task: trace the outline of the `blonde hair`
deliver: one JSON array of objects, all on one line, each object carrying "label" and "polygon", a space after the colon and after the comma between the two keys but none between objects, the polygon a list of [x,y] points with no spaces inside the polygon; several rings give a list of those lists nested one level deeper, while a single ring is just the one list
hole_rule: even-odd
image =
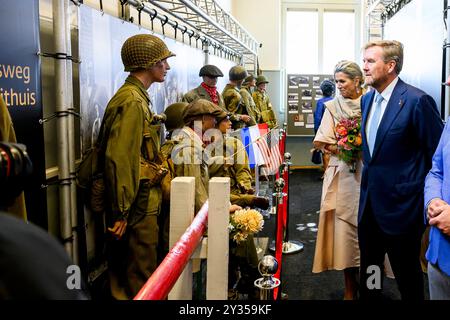
[{"label": "blonde hair", "polygon": [[386,63],[392,60],[396,62],[395,71],[397,75],[401,72],[403,64],[403,45],[401,42],[394,40],[382,40],[380,41],[375,41],[367,43],[364,47],[364,51],[365,50],[372,47],[377,46],[381,47],[383,51],[383,61]]},{"label": "blonde hair", "polygon": [[361,88],[364,82],[364,78],[363,73],[359,65],[354,62],[346,60],[342,60],[336,64],[334,72],[334,75],[339,72],[341,72],[349,76],[349,78],[353,80],[358,79],[360,80],[359,85]]}]

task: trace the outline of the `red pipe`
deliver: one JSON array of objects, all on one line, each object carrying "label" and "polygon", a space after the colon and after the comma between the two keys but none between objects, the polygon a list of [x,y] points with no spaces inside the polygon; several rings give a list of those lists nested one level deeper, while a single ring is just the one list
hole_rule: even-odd
[{"label": "red pipe", "polygon": [[181,274],[196,248],[201,241],[203,235],[207,228],[208,214],[208,200],[198,212],[191,224],[177,242],[135,297],[134,300],[161,300],[165,299]]}]

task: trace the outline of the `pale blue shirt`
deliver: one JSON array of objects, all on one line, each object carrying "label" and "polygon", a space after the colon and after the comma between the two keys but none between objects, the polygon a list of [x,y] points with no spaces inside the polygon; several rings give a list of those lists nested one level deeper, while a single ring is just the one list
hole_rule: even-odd
[{"label": "pale blue shirt", "polygon": [[[383,117],[385,111],[390,98],[397,83],[399,79],[398,75],[381,93],[383,100],[381,104],[381,112],[378,125]],[[370,111],[365,128],[366,128],[366,131],[367,141],[370,141],[370,136],[369,129],[371,124],[372,118],[373,113],[375,108],[375,100],[377,99],[373,99],[372,105]],[[376,92],[375,90],[375,97],[378,93],[377,90]]]}]

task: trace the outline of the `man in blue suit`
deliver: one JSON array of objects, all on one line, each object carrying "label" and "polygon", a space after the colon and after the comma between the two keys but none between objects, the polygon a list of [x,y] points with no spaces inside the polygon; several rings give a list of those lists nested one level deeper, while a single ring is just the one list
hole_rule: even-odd
[{"label": "man in blue suit", "polygon": [[419,261],[421,237],[425,227],[423,216],[423,190],[425,177],[430,169],[433,155],[438,144],[443,126],[434,99],[419,89],[405,83],[398,76],[402,68],[403,60],[403,45],[397,41],[379,41],[366,44],[364,54],[364,70],[366,81],[373,89],[362,98],[363,167],[358,222],[358,235],[361,254],[360,289],[360,299],[381,299],[382,279],[375,281],[376,270],[382,270],[385,253],[387,253],[403,300],[424,300],[423,277]]},{"label": "man in blue suit", "polygon": [[435,300],[450,300],[450,199],[450,123],[448,119],[438,146],[434,155],[433,160],[432,168],[426,177],[424,193],[427,217],[431,226],[430,233],[430,241],[426,257],[428,261],[428,275],[430,295],[430,299]]}]

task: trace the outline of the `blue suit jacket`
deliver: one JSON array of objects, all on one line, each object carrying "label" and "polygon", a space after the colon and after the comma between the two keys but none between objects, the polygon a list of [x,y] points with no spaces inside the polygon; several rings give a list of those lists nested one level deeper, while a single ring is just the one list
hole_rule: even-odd
[{"label": "blue suit jacket", "polygon": [[360,222],[367,206],[371,206],[374,216],[380,227],[385,233],[396,235],[417,231],[424,227],[423,216],[423,190],[425,177],[430,169],[433,154],[438,144],[443,125],[434,99],[419,89],[405,83],[400,78],[393,91],[378,129],[372,158],[369,152],[365,130],[367,119],[375,94],[375,89],[363,96],[362,101],[363,172],[362,172],[360,202],[358,220]]},{"label": "blue suit jacket", "polygon": [[[449,120],[448,120],[433,158],[432,168],[426,177],[424,193],[425,199],[425,205],[434,198],[440,198],[450,204],[450,125]],[[432,225],[430,232],[430,240],[428,250],[426,254],[427,260],[434,264],[438,264],[439,268],[448,275],[450,276],[450,237],[445,235],[437,228]]]}]

